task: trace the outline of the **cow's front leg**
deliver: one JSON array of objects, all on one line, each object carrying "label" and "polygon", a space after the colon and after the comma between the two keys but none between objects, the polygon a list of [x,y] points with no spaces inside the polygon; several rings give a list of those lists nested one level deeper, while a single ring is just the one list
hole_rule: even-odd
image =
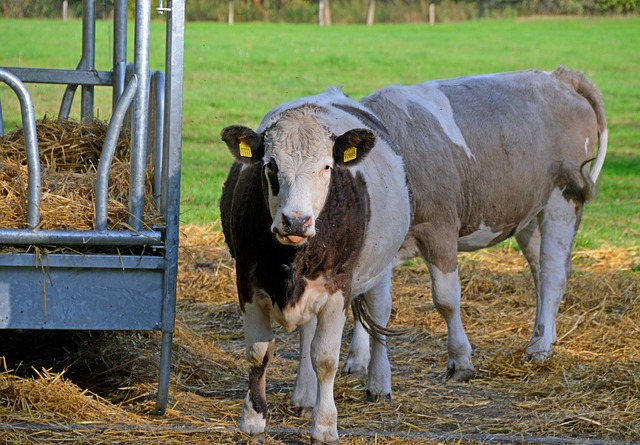
[{"label": "cow's front leg", "polygon": [[265,432],[268,415],[268,409],[266,395],[266,373],[267,367],[273,355],[275,347],[269,312],[268,308],[261,307],[259,303],[253,302],[244,306],[244,325],[247,359],[249,363],[249,388],[243,403],[242,415],[240,421],[240,430],[255,437]]},{"label": "cow's front leg", "polygon": [[299,327],[300,345],[300,352],[298,370],[291,399],[293,405],[301,408],[301,417],[311,417],[317,394],[317,380],[315,372],[313,369],[311,358],[311,343],[316,332],[317,318],[313,318],[307,323]]},{"label": "cow's front leg", "polygon": [[447,377],[455,381],[466,381],[473,377],[475,373],[471,358],[472,348],[464,330],[461,318],[460,307],[461,288],[460,287],[457,267],[452,272],[444,272],[434,265],[428,265],[432,281],[432,294],[434,305],[438,311],[445,319],[448,331],[447,346],[448,354]]},{"label": "cow's front leg", "polygon": [[311,435],[313,443],[320,443],[333,444],[338,442],[337,423],[337,410],[335,405],[333,392],[335,376],[338,366],[342,334],[346,318],[346,309],[344,299],[341,292],[330,296],[318,316],[318,323],[315,335],[311,345],[312,364],[316,374],[318,382],[317,400],[313,411]]}]

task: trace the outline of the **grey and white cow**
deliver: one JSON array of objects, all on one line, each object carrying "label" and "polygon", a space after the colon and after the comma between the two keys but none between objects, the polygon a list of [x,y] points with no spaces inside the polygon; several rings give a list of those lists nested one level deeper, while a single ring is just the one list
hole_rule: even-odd
[{"label": "grey and white cow", "polygon": [[[413,201],[413,218],[409,234],[399,254],[400,259],[419,254],[426,262],[431,275],[433,304],[446,320],[448,331],[448,354],[447,377],[460,381],[473,377],[472,349],[463,327],[460,312],[461,289],[458,278],[457,251],[471,251],[494,245],[511,236],[515,237],[530,266],[535,286],[537,304],[535,324],[526,352],[532,359],[543,360],[550,356],[556,337],[556,317],[571,269],[571,249],[581,218],[584,204],[594,196],[594,187],[604,162],[607,145],[607,126],[600,91],[581,73],[560,67],[552,72],[533,70],[433,81],[413,86],[392,86],[373,93],[361,101],[386,127],[405,160]],[[356,324],[345,372],[366,370],[369,349],[368,335]]]},{"label": "grey and white cow", "polygon": [[[244,314],[246,354],[250,366],[248,391],[244,401],[240,427],[246,433],[258,435],[264,432],[268,416],[265,385],[267,367],[274,353],[274,335],[271,325],[272,318],[289,330],[300,327],[300,361],[292,398],[293,404],[308,409],[313,408],[311,435],[314,442],[337,443],[337,412],[333,397],[333,384],[338,364],[343,327],[352,297],[365,299],[371,323],[386,325],[391,312],[391,272],[393,259],[406,236],[410,221],[410,201],[402,157],[390,146],[383,126],[358,102],[348,98],[338,89],[332,88],[323,94],[293,101],[275,108],[266,115],[257,131],[236,125],[225,128],[221,135],[236,160],[225,183],[221,202],[221,216],[225,237],[235,261],[238,295]],[[372,345],[370,362],[367,348],[367,363],[370,373],[367,389],[370,398],[389,398],[391,392],[390,368],[383,340]]]}]

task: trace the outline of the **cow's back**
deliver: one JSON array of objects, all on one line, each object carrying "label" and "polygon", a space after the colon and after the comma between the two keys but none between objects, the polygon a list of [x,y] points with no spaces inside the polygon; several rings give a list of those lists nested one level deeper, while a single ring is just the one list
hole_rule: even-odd
[{"label": "cow's back", "polygon": [[581,163],[592,157],[598,135],[596,117],[590,103],[565,83],[550,75],[539,71],[525,71],[428,82],[420,85],[389,87],[372,94],[362,100],[384,123],[403,154],[415,203],[414,224],[427,223],[437,229],[441,227],[457,227],[460,238],[490,228],[491,245],[501,241],[522,228],[543,206],[555,186],[562,169],[569,165],[578,170]]}]

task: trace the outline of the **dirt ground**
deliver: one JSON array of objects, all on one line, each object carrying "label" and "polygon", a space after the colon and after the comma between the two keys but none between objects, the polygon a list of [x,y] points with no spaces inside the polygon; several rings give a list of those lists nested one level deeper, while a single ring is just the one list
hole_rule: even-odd
[{"label": "dirt ground", "polygon": [[[558,340],[553,357],[543,364],[522,361],[522,352],[531,333],[535,311],[535,293],[526,263],[514,249],[505,247],[461,256],[460,273],[463,292],[463,322],[474,348],[475,378],[466,384],[442,381],[446,360],[446,327],[431,303],[429,275],[422,261],[410,261],[396,270],[394,281],[394,309],[390,327],[408,331],[388,342],[393,384],[393,401],[385,403],[366,403],[364,379],[337,376],[335,390],[342,444],[417,444],[546,443],[595,444],[640,443],[640,248],[581,251],[574,254],[574,271],[558,317]],[[200,227],[184,227],[181,243],[177,317],[169,407],[164,418],[153,417],[160,340],[157,332],[0,332],[4,372],[0,372],[0,442],[8,444],[245,444],[249,439],[236,430],[247,382],[241,314],[237,302],[233,265],[218,231]],[[310,422],[288,404],[297,365],[297,336],[277,329],[276,356],[268,372],[268,395],[271,413],[265,444],[308,444]],[[350,330],[345,331],[342,356],[346,357]]]}]

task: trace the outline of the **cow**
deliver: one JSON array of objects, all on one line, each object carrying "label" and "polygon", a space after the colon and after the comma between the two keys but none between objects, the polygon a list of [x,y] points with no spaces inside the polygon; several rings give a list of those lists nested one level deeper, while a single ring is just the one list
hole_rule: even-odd
[{"label": "cow", "polygon": [[[430,273],[434,306],[446,320],[448,361],[445,377],[462,382],[473,377],[472,349],[463,327],[460,312],[461,290],[458,277],[458,251],[471,251],[492,246],[514,235],[530,267],[536,294],[536,315],[531,337],[525,351],[525,358],[542,361],[550,357],[556,339],[556,317],[571,270],[571,250],[586,202],[594,197],[596,184],[606,155],[608,133],[602,98],[596,86],[581,73],[561,66],[551,72],[531,70],[432,81],[412,86],[391,86],[375,92],[360,101],[384,124],[404,158],[413,201],[412,221],[409,233],[396,259],[396,263],[418,254],[426,261]],[[370,337],[356,322],[346,369],[365,369]]]},{"label": "cow", "polygon": [[[287,330],[300,329],[300,359],[292,396],[293,404],[312,416],[311,438],[314,443],[337,443],[337,412],[333,396],[333,385],[338,364],[343,327],[351,301],[359,301],[358,318],[364,325],[385,327],[391,313],[391,276],[393,259],[407,235],[411,218],[410,198],[403,159],[391,142],[387,129],[364,107],[334,87],[319,95],[295,100],[277,107],[266,114],[257,131],[237,124],[224,128],[220,134],[235,159],[224,185],[220,204],[221,220],[226,241],[235,261],[238,298],[243,313],[247,360],[249,364],[249,388],[244,400],[239,424],[241,431],[257,437],[263,434],[267,425],[266,371],[276,347],[271,323],[274,319]],[[369,400],[389,399],[391,394],[391,371],[382,334],[367,352],[367,396]]]}]

